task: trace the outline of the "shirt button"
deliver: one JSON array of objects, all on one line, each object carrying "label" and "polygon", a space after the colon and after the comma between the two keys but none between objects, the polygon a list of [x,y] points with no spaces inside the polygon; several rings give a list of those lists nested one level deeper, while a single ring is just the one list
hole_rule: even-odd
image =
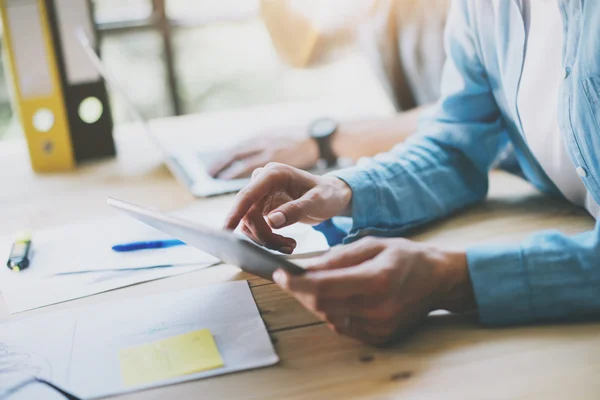
[{"label": "shirt button", "polygon": [[576,168],[576,171],[579,176],[583,178],[587,176],[587,171],[582,167],[580,166]]}]

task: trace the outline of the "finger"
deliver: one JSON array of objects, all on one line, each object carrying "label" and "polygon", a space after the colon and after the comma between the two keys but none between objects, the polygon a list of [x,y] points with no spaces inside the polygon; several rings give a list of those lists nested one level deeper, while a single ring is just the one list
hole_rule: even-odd
[{"label": "finger", "polygon": [[260,167],[261,168],[257,168],[252,172],[251,177],[251,179],[256,179],[259,175],[259,174],[263,172],[264,168]]},{"label": "finger", "polygon": [[300,276],[292,276],[284,272],[277,276],[280,280],[275,281],[283,288],[295,294],[310,294],[319,300],[336,298],[341,299],[346,299],[353,296],[366,294],[365,289],[371,285],[364,285],[371,278],[365,272],[356,267],[351,268],[308,272]]},{"label": "finger", "polygon": [[230,179],[237,179],[247,177],[251,175],[256,168],[262,167],[269,161],[262,153],[258,153],[257,155],[249,157],[245,159],[236,161],[231,164],[225,168],[218,174],[218,178],[227,180]]},{"label": "finger", "polygon": [[337,318],[327,319],[328,326],[338,334],[355,338],[362,342],[377,346],[386,346],[394,336],[394,331],[393,327],[386,326],[360,318],[336,317]]},{"label": "finger", "polygon": [[249,229],[252,234],[258,241],[258,243],[271,249],[280,251],[287,254],[291,254],[295,248],[297,244],[294,239],[282,236],[273,232],[264,219],[260,211],[261,205],[254,205],[243,220],[244,225]]},{"label": "finger", "polygon": [[379,346],[380,344],[385,342],[385,338],[371,334],[364,328],[367,323],[359,319],[353,318],[349,320],[346,318],[338,318],[333,320],[328,320],[328,326],[337,334],[353,338],[365,343]]},{"label": "finger", "polygon": [[227,152],[218,158],[209,165],[207,169],[209,174],[213,177],[219,176],[224,170],[228,169],[231,165],[237,161],[242,160],[258,153],[262,150],[257,147],[251,147],[249,148],[243,148],[245,149],[237,148],[233,149]]},{"label": "finger", "polygon": [[335,298],[346,299],[352,296],[360,295],[372,297],[373,296],[389,296],[389,286],[388,275],[385,271],[392,261],[386,252],[382,251],[374,257],[358,265],[344,268],[315,270],[309,271],[300,277],[295,277],[290,283],[290,290],[294,291],[311,291],[322,298]]},{"label": "finger", "polygon": [[224,229],[234,230],[242,219],[248,212],[252,206],[260,201],[277,187],[284,185],[287,178],[284,173],[270,173],[263,168],[254,171],[250,183],[238,192],[234,206],[225,220]]},{"label": "finger", "polygon": [[372,238],[366,238],[347,245],[336,246],[323,255],[315,258],[309,261],[306,266],[307,270],[316,270],[344,268],[358,265],[376,256],[385,249],[385,245],[384,240]]},{"label": "finger", "polygon": [[249,184],[238,193],[235,203],[230,213],[226,218],[224,228],[231,230],[235,229],[251,207],[272,192],[278,189],[285,188],[291,180],[300,190],[309,185],[314,185],[314,178],[308,173],[282,164],[270,163],[261,172],[254,177]]},{"label": "finger", "polygon": [[269,213],[267,217],[270,226],[275,229],[280,229],[301,221],[305,218],[312,215],[317,215],[323,206],[322,201],[319,201],[320,197],[314,195],[319,190],[315,188],[303,194],[300,198],[284,203]]},{"label": "finger", "polygon": [[[366,301],[359,296],[343,301],[333,299],[329,299],[323,304],[315,303],[315,297],[311,294],[299,292],[292,292],[295,298],[305,307],[311,311],[318,317],[327,321],[332,329],[340,334],[353,337],[364,342],[378,345],[382,345],[388,342],[388,338],[393,332],[393,323],[386,321],[371,321],[370,316],[371,311],[377,308],[377,304],[381,302],[381,299],[371,299]],[[278,270],[273,274],[273,279],[277,284],[285,289],[290,287],[289,282],[292,276],[283,270]],[[329,312],[330,309],[337,309],[336,313]],[[348,317],[352,323],[348,326]]]},{"label": "finger", "polygon": [[374,315],[377,316],[380,305],[385,302],[385,296],[379,295],[368,296],[364,295],[355,295],[344,299],[332,298],[328,298],[316,304],[318,313],[321,313],[329,318],[346,316],[365,319],[372,319]]},{"label": "finger", "polygon": [[262,246],[262,243],[260,242],[246,225],[247,224],[243,223],[240,226],[240,230],[249,238],[254,242],[257,244]]}]

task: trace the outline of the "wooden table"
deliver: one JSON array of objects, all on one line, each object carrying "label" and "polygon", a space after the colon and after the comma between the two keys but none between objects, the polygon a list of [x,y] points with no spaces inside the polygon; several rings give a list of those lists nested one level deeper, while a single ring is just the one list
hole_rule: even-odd
[{"label": "wooden table", "polygon": [[[409,339],[390,349],[376,349],[336,335],[295,301],[271,283],[242,272],[236,267],[224,265],[218,267],[126,288],[26,313],[36,315],[56,310],[155,293],[197,287],[215,282],[247,279],[281,360],[277,366],[151,390],[119,397],[119,399],[274,398],[364,398],[551,399],[600,399],[600,323],[534,326],[502,329],[486,329],[478,325],[476,317],[443,315],[431,316],[424,327]],[[106,197],[110,195],[164,209],[172,209],[197,201],[202,201],[207,209],[225,207],[231,202],[231,196],[195,201],[170,175],[160,161],[160,156],[140,134],[117,135],[119,159],[86,166],[72,173],[53,175],[34,175],[28,167],[23,141],[0,145],[0,234],[8,234],[24,226],[35,228],[70,222],[93,216],[115,215],[105,204]],[[573,234],[593,228],[593,220],[583,212],[541,195],[521,180],[502,173],[493,173],[490,198],[486,203],[432,226],[416,235],[414,239],[458,247],[478,242],[519,240],[539,229],[556,228]],[[0,304],[0,318],[10,318],[2,300]]]}]

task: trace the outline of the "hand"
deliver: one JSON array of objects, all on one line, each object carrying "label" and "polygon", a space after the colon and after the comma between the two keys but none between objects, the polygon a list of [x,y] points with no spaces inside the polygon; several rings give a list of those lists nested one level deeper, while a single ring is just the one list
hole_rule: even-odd
[{"label": "hand", "polygon": [[386,345],[418,327],[432,310],[443,309],[457,312],[475,309],[473,290],[468,273],[465,253],[446,252],[415,242],[403,239],[364,238],[352,244],[335,248],[309,265],[307,274],[299,276],[293,276],[280,269],[274,273],[273,278],[278,285],[292,294],[308,309],[327,322],[334,331],[373,345]]},{"label": "hand", "polygon": [[270,162],[279,162],[303,169],[308,169],[314,166],[320,157],[318,147],[314,140],[308,137],[306,127],[293,127],[291,128],[279,128],[251,138],[239,144],[226,152],[208,167],[208,172],[212,177],[222,179],[235,179],[250,176],[255,169],[264,166]]},{"label": "hand", "polygon": [[241,222],[241,230],[256,243],[288,254],[292,253],[296,245],[294,240],[274,233],[271,229],[278,229],[299,222],[310,224],[317,224],[334,216],[345,213],[349,207],[352,195],[350,187],[344,182],[336,177],[326,176],[317,176],[284,164],[270,163],[266,167],[255,170],[250,183],[238,193],[235,204],[226,220],[224,228],[234,230]]}]

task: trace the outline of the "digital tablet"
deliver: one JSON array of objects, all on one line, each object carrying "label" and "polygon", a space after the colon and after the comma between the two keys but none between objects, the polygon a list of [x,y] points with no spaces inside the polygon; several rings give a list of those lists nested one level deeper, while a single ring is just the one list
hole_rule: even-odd
[{"label": "digital tablet", "polygon": [[112,198],[107,198],[108,205],[124,212],[130,216],[158,230],[168,234],[221,260],[226,263],[238,266],[243,270],[272,281],[272,275],[274,271],[280,268],[294,275],[299,275],[305,272],[303,268],[282,257],[239,237],[230,231],[218,230],[187,221],[142,207]]}]

